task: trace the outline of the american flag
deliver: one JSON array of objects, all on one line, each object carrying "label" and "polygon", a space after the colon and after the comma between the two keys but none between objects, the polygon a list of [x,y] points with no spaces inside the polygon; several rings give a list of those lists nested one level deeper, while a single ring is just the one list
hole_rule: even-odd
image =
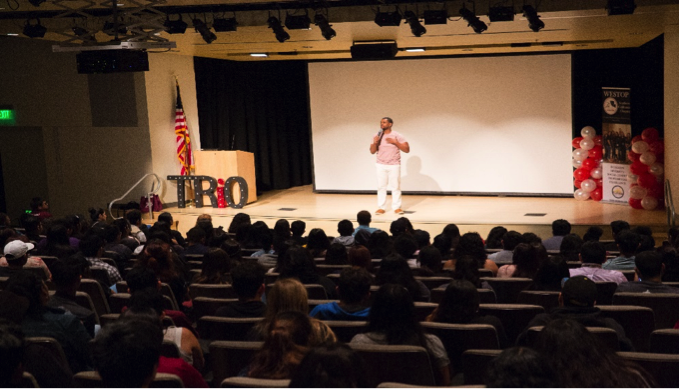
[{"label": "american flag", "polygon": [[188,128],[187,127],[180,94],[179,86],[177,83],[177,101],[176,106],[175,129],[176,136],[177,156],[181,166],[181,170],[180,175],[190,175],[190,169],[194,169],[194,160],[191,147],[191,142]]}]

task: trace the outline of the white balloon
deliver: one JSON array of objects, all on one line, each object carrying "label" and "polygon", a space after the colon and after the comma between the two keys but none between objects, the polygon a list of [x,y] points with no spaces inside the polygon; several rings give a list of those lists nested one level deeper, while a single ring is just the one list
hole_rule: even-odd
[{"label": "white balloon", "polygon": [[632,173],[631,172],[628,176],[630,181],[635,182],[637,182],[638,177],[639,176]]},{"label": "white balloon", "polygon": [[573,159],[581,162],[587,158],[588,158],[588,151],[580,148],[578,149],[573,150],[572,155]]},{"label": "white balloon", "polygon": [[592,138],[585,138],[580,141],[580,148],[587,151],[593,148],[595,144]]},{"label": "white balloon", "polygon": [[649,172],[654,175],[658,177],[663,176],[664,172],[664,168],[663,164],[662,164],[658,162],[655,163],[649,167]]},{"label": "white balloon", "polygon": [[647,194],[647,189],[644,188],[640,186],[633,186],[630,190],[630,197],[634,199],[643,199]]},{"label": "white balloon", "polygon": [[649,166],[653,165],[656,161],[656,156],[653,152],[649,151],[645,151],[647,152],[642,153],[640,157],[640,161],[644,164]]},{"label": "white balloon", "polygon": [[581,182],[581,189],[586,192],[589,193],[596,189],[597,185],[595,181],[591,179],[587,179]]},{"label": "white balloon", "polygon": [[585,191],[581,189],[577,189],[574,193],[574,198],[578,201],[583,201],[587,200],[590,196],[590,193]]},{"label": "white balloon", "polygon": [[582,161],[580,161],[573,159],[572,162],[572,166],[576,169],[582,167]]},{"label": "white balloon", "polygon": [[585,126],[581,131],[581,136],[584,138],[593,138],[595,135],[596,137],[596,130],[591,126]]},{"label": "white balloon", "polygon": [[598,166],[598,167],[595,168],[591,170],[591,177],[594,179],[601,179],[603,175],[602,168]]},{"label": "white balloon", "polygon": [[656,209],[658,205],[658,201],[657,199],[653,197],[647,196],[642,199],[641,202],[642,207],[646,210],[651,210],[649,211]]},{"label": "white balloon", "polygon": [[647,142],[643,141],[638,141],[632,144],[632,151],[636,153],[637,154],[642,154],[647,151],[649,150],[649,145]]}]

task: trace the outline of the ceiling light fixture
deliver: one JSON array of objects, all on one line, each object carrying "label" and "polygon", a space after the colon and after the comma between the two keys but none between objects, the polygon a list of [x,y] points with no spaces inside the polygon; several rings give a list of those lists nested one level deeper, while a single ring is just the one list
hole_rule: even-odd
[{"label": "ceiling light fixture", "polygon": [[330,27],[327,17],[320,13],[315,14],[314,24],[320,28],[322,35],[326,40],[330,40],[337,35],[335,30]]},{"label": "ceiling light fixture", "polygon": [[306,9],[304,15],[286,15],[285,26],[288,30],[309,30],[310,28],[311,21],[308,15]]},{"label": "ceiling light fixture", "polygon": [[211,31],[204,21],[194,18],[192,22],[196,32],[200,33],[204,41],[209,44],[217,39],[216,35]]},{"label": "ceiling light fixture", "polygon": [[24,35],[30,38],[43,38],[47,30],[46,27],[42,26],[39,19],[36,17],[37,24],[31,24],[30,19],[26,20],[23,32]]},{"label": "ceiling light fixture", "polygon": [[514,19],[514,12],[513,7],[495,6],[497,7],[490,7],[488,15],[490,22],[513,21]]},{"label": "ceiling light fixture", "polygon": [[178,13],[179,19],[177,20],[170,20],[168,14],[166,20],[164,24],[165,30],[170,34],[184,34],[188,26],[188,24],[182,20],[182,15]]},{"label": "ceiling light fixture", "polygon": [[533,6],[529,5],[525,5],[523,8],[523,15],[529,23],[529,27],[533,32],[538,32],[545,27],[544,23],[537,14],[537,10]]},{"label": "ceiling light fixture", "polygon": [[213,26],[212,24],[213,29],[217,32],[230,32],[237,31],[237,26],[238,24],[235,17],[233,18],[217,18],[213,20]]},{"label": "ceiling light fixture", "polygon": [[448,12],[444,9],[442,10],[424,10],[423,17],[425,25],[447,24],[448,18]]},{"label": "ceiling light fixture", "polygon": [[606,7],[609,16],[618,15],[633,14],[636,7],[634,0],[608,0]]},{"label": "ceiling light fixture", "polygon": [[394,12],[381,12],[379,7],[374,22],[381,27],[388,26],[399,26],[401,23],[402,17],[397,8]]},{"label": "ceiling light fixture", "polygon": [[420,22],[417,15],[412,11],[406,11],[404,15],[405,21],[409,24],[412,34],[417,37],[424,35],[427,31],[426,29]]},{"label": "ceiling light fixture", "polygon": [[474,12],[466,9],[463,4],[463,8],[459,11],[461,16],[464,20],[468,22],[468,26],[472,28],[475,33],[480,34],[488,28],[486,24],[477,17]]},{"label": "ceiling light fixture", "polygon": [[270,16],[267,22],[269,26],[273,31],[277,40],[282,43],[290,39],[290,35],[284,30],[279,19],[273,16]]}]

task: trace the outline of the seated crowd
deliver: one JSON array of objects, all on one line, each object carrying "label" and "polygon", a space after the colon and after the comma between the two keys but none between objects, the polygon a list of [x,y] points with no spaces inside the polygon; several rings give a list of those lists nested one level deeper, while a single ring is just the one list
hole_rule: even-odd
[{"label": "seated crowd", "polygon": [[[583,237],[571,233],[571,225],[565,220],[555,220],[550,238],[494,227],[485,240],[476,232],[461,233],[454,223],[432,238],[403,216],[391,223],[389,232],[370,227],[371,213],[359,211],[356,225],[349,220],[339,221],[335,238],[316,228],[307,233],[304,221],[278,220],[273,228],[242,213],[235,215],[227,230],[213,225],[210,215],[201,215],[185,237],[173,228],[173,216],[165,211],[152,226],[143,224],[140,210],[128,209],[124,218],[108,221],[103,209],[89,209],[89,218],[75,216],[53,219],[44,200],[33,199],[33,213],[22,216],[14,228],[8,216],[0,213],[0,359],[3,363],[0,385],[20,386],[23,371],[31,373],[40,386],[73,387],[76,372],[96,371],[106,387],[148,387],[158,372],[177,375],[185,387],[207,387],[212,377],[210,339],[200,332],[199,290],[201,285],[227,286],[233,295],[206,316],[221,318],[259,318],[241,340],[263,342],[239,376],[268,379],[289,379],[291,387],[366,387],[371,373],[354,347],[373,345],[420,346],[428,353],[436,385],[460,384],[466,368],[461,364],[460,347],[430,332],[439,325],[488,326],[495,330],[501,354],[490,363],[484,378],[487,386],[522,387],[594,387],[655,386],[655,377],[605,346],[586,328],[601,327],[614,330],[621,351],[636,351],[623,325],[600,311],[597,283],[614,282],[616,293],[678,294],[678,228],[670,229],[667,241],[656,248],[649,227],[631,228],[624,220],[611,223],[614,242],[599,242],[603,230],[592,226]],[[490,294],[500,301],[503,290],[494,290],[494,281],[513,278],[527,281],[525,290],[553,292],[558,296],[553,308],[532,318],[520,332],[507,331],[514,325],[484,311],[481,297]],[[86,279],[94,280],[106,301],[124,299],[116,320],[106,321],[79,299]],[[55,338],[67,361],[61,364],[38,354],[29,341],[34,337]],[[363,322],[362,329],[348,338],[334,332],[333,322]],[[543,326],[537,339],[531,340],[530,327]],[[171,357],[163,351],[167,343],[178,351]],[[625,274],[635,273],[630,282]]]}]

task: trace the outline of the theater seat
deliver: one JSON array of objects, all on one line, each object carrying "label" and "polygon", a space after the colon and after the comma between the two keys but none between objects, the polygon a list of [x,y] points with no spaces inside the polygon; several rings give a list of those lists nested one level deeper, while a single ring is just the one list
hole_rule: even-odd
[{"label": "theater seat", "polygon": [[368,324],[366,321],[336,321],[324,320],[323,322],[332,330],[339,342],[349,343],[354,336],[360,333],[366,332]]},{"label": "theater seat", "polygon": [[484,378],[488,366],[490,362],[501,354],[502,350],[489,350],[476,349],[465,351],[462,356],[463,373],[465,385],[484,385]]},{"label": "theater seat", "polygon": [[496,330],[493,326],[486,324],[457,324],[426,322],[422,322],[421,325],[426,332],[435,335],[441,340],[445,347],[450,360],[454,375],[458,373],[462,370],[462,355],[464,351],[471,349],[499,349],[499,340]]},{"label": "theater seat", "polygon": [[662,329],[653,331],[650,338],[650,353],[673,354],[677,355],[679,352],[679,335],[678,329]]},{"label": "theater seat", "polygon": [[657,387],[668,388],[678,388],[680,384],[679,375],[679,359],[678,355],[662,354],[634,352],[619,352],[618,354],[625,359],[635,362],[651,375],[656,381]]},{"label": "theater seat", "polygon": [[101,316],[105,314],[111,313],[110,308],[102,287],[96,280],[90,279],[82,279],[78,290],[87,293],[90,297],[94,305],[97,316]]},{"label": "theater seat", "polygon": [[530,291],[524,290],[520,292],[517,302],[519,304],[539,305],[543,307],[547,313],[549,311],[553,308],[559,306],[559,298],[560,292],[552,291]]},{"label": "theater seat", "polygon": [[204,316],[214,316],[216,312],[219,308],[238,301],[238,299],[222,299],[203,297],[198,297],[192,300],[193,306],[194,314],[197,319],[199,319]]},{"label": "theater seat", "polygon": [[255,324],[261,321],[264,318],[233,318],[210,316],[203,316],[198,321],[197,326],[197,330],[201,335],[201,339],[215,340],[243,341],[247,340],[247,336]]},{"label": "theater seat", "polygon": [[202,297],[225,299],[229,299],[238,298],[232,286],[230,285],[222,285],[200,284],[189,284],[189,290],[191,298]]},{"label": "theater seat", "polygon": [[[102,379],[96,371],[86,371],[75,374],[74,377],[75,387],[80,388],[99,388],[103,387]],[[156,376],[149,387],[152,388],[183,388],[184,386],[182,381],[177,375],[164,373],[156,373]]]},{"label": "theater seat", "polygon": [[533,282],[533,280],[529,278],[490,278],[486,277],[481,280],[488,282],[495,292],[496,294],[496,301],[500,304],[516,304],[520,291],[527,289]]},{"label": "theater seat", "polygon": [[679,313],[679,295],[668,293],[615,293],[613,297],[613,304],[618,305],[630,305],[648,307],[654,312],[655,329],[660,329],[673,328],[678,321]]},{"label": "theater seat", "polygon": [[386,345],[352,344],[348,345],[364,359],[366,369],[369,374],[369,387],[375,387],[382,382],[395,381],[411,384],[429,386],[435,386],[435,379],[434,375],[428,354],[425,348],[416,346]]},{"label": "theater seat", "polygon": [[245,377],[231,377],[223,380],[220,386],[223,388],[288,388],[290,383],[290,379],[264,379]]},{"label": "theater seat", "polygon": [[480,304],[479,313],[483,315],[492,315],[498,317],[502,322],[508,338],[512,342],[516,339],[522,331],[526,328],[529,323],[537,314],[546,312],[543,307],[535,305],[513,304]]},{"label": "theater seat", "polygon": [[215,341],[210,343],[209,348],[209,356],[213,374],[213,383],[220,383],[226,378],[238,376],[239,372],[248,366],[256,352],[262,347],[263,342],[216,341]]},{"label": "theater seat", "polygon": [[[612,329],[604,327],[586,327],[586,329],[601,341],[604,346],[609,347],[611,351],[620,351],[620,346],[616,332]],[[537,326],[529,328],[526,339],[528,347],[536,348],[540,334],[544,327],[542,326]]]},{"label": "theater seat", "polygon": [[636,351],[648,351],[650,337],[655,328],[654,321],[654,315],[651,309],[646,307],[636,306],[613,305],[611,306],[599,306],[603,316],[611,318],[617,321],[623,328],[627,337],[632,343]]}]

